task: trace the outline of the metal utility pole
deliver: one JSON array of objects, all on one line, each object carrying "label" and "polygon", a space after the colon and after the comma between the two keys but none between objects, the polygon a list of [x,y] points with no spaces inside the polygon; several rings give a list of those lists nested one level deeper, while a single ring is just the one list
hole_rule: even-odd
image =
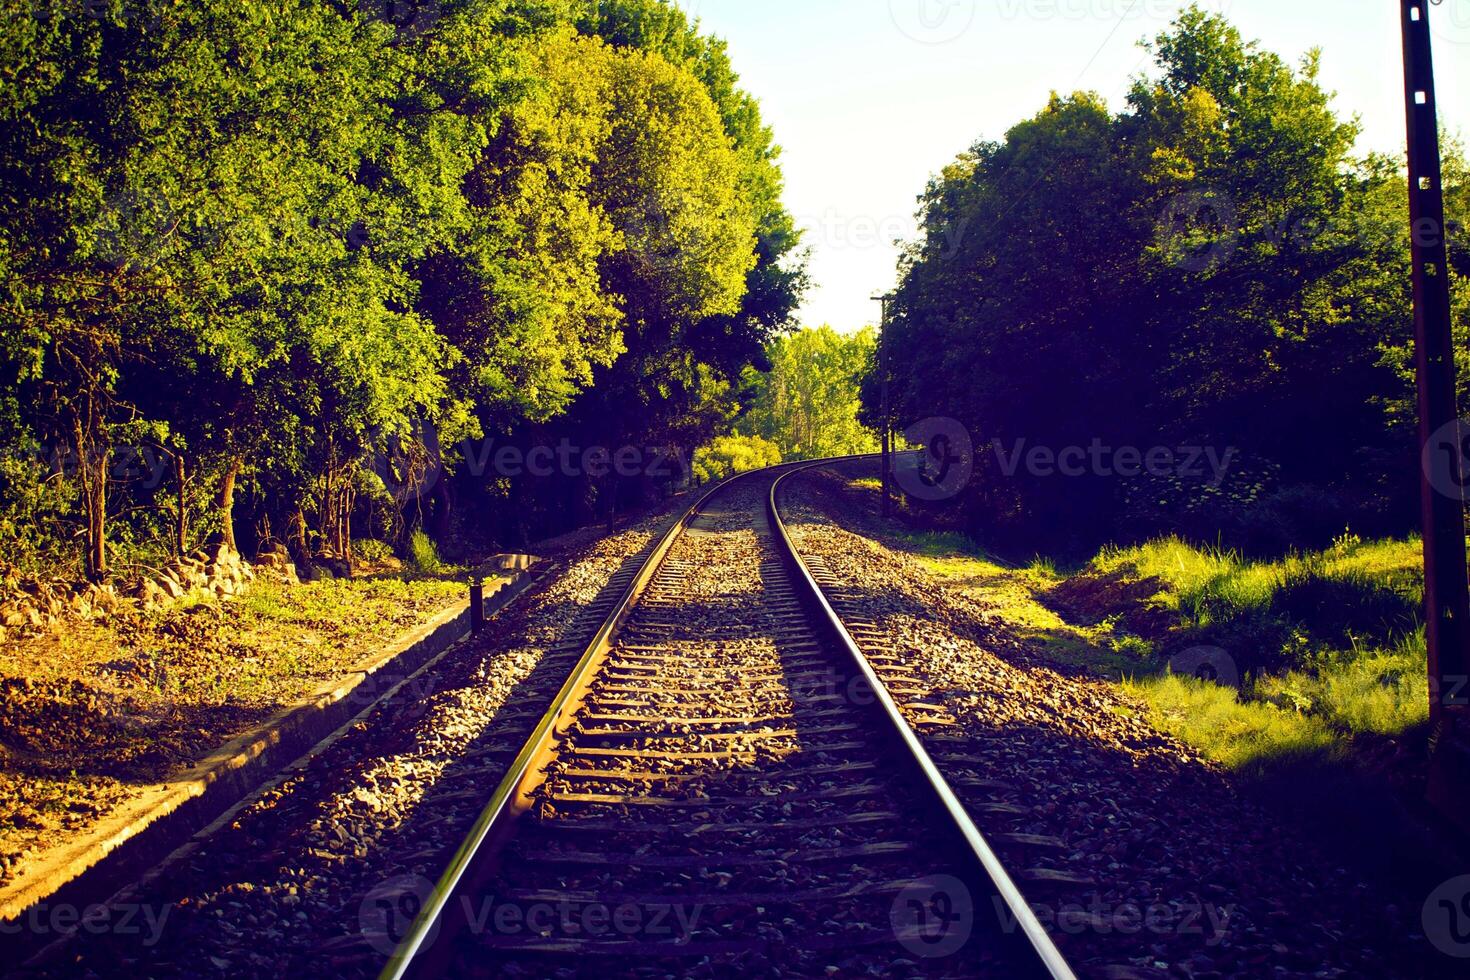
[{"label": "metal utility pole", "polygon": [[892,434],[890,398],[890,377],[886,344],[889,305],[893,298],[893,293],[871,297],[882,305],[878,347],[878,368],[880,376],[881,393],[882,511],[883,518],[891,517],[891,474]]},{"label": "metal utility pole", "polygon": [[[1463,679],[1470,670],[1470,582],[1467,577],[1463,487],[1467,433],[1457,429],[1456,374],[1452,327],[1440,153],[1429,19],[1430,0],[1401,0],[1405,68],[1412,276],[1421,447],[1425,450],[1421,492],[1425,561],[1426,628],[1432,711],[1437,744],[1456,714],[1451,703],[1465,693]],[[1453,479],[1434,479],[1439,461],[1433,454],[1449,451]],[[1454,433],[1453,446],[1443,446],[1445,432]]]}]

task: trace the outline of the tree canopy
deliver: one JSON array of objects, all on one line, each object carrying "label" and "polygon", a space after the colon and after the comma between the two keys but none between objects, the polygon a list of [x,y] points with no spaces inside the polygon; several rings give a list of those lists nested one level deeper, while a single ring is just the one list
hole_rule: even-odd
[{"label": "tree canopy", "polygon": [[[898,428],[932,416],[952,416],[969,428],[978,448],[979,475],[963,502],[973,529],[989,536],[1067,534],[1088,547],[1128,526],[1137,534],[1179,530],[1260,548],[1324,543],[1350,524],[1363,532],[1401,530],[1413,523],[1416,477],[1412,420],[1406,177],[1394,160],[1354,158],[1355,125],[1337,119],[1319,82],[1316,52],[1294,67],[1246,40],[1224,19],[1191,7],[1153,43],[1154,71],[1137,81],[1119,113],[1090,92],[1059,96],[996,142],[980,142],[937,174],[921,200],[922,237],[906,253],[889,339]],[[1005,463],[1016,448],[1041,447],[1052,453],[1095,446],[1137,449],[1199,447],[1234,453],[1227,475],[1142,474],[1124,479],[1095,467],[1070,479]],[[1452,211],[1465,218],[1464,164],[1451,146]],[[1461,310],[1470,257],[1462,241],[1453,246]],[[865,380],[865,419],[878,417],[878,377]]]},{"label": "tree canopy", "polygon": [[[7,31],[1,46],[0,224],[1,436],[9,453],[0,488],[0,534],[38,554],[80,533],[86,572],[101,578],[114,558],[167,541],[177,551],[213,532],[232,542],[239,523],[252,543],[283,540],[299,552],[348,551],[359,498],[374,498],[400,541],[450,473],[490,504],[508,499],[504,481],[467,473],[460,440],[556,425],[610,439],[647,411],[689,450],[729,421],[732,386],[793,309],[803,282],[770,135],[719,44],[666,2],[621,0],[595,5],[487,0],[447,2],[407,25],[363,9],[300,2],[163,4],[143,15],[122,1],[44,15],[24,0],[3,0]],[[121,464],[139,451],[168,461],[168,482]],[[634,386],[656,391],[654,399],[627,399]]]}]

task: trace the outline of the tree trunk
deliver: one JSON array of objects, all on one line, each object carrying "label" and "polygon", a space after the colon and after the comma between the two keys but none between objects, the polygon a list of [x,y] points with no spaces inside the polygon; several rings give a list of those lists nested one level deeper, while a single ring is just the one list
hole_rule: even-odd
[{"label": "tree trunk", "polygon": [[111,454],[104,448],[99,450],[90,430],[91,426],[78,415],[74,420],[73,434],[77,457],[77,470],[82,492],[86,524],[85,570],[88,578],[95,582],[104,581],[107,575],[106,528],[107,475]]},{"label": "tree trunk", "polygon": [[355,504],[355,493],[350,483],[345,489],[340,521],[341,545],[341,556],[350,576],[354,570],[354,560],[352,538],[352,515]]},{"label": "tree trunk", "polygon": [[223,543],[232,551],[236,551],[236,542],[233,513],[235,490],[238,477],[243,467],[243,460],[235,456],[230,461],[223,478],[220,490],[219,501]]},{"label": "tree trunk", "polygon": [[310,577],[312,570],[312,563],[307,539],[306,518],[301,506],[297,505],[292,510],[286,534],[286,544],[292,559],[304,579]]},{"label": "tree trunk", "polygon": [[187,550],[188,515],[187,510],[187,490],[188,486],[186,462],[182,452],[175,452],[174,457],[174,467],[177,486],[177,508],[175,549],[177,557],[183,558]]},{"label": "tree trunk", "polygon": [[103,451],[96,463],[88,494],[88,577],[99,582],[105,580],[108,574],[106,547],[106,512],[108,453]]}]

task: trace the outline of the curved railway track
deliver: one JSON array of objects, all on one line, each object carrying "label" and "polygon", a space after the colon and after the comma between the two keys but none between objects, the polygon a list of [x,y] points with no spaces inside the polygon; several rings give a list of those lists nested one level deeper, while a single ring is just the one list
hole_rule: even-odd
[{"label": "curved railway track", "polygon": [[796,552],[776,509],[782,480],[812,463],[743,475],[710,491],[658,540],[623,591],[409,930],[383,974],[384,978],[454,976],[1073,976],[1000,863],[898,709],[904,690],[901,664],[869,664]]}]

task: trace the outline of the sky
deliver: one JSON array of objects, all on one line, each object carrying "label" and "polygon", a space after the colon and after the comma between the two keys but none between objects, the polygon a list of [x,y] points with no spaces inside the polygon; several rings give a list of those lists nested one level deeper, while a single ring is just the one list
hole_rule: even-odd
[{"label": "sky", "polygon": [[[1165,29],[1185,3],[1174,0],[675,0],[710,32],[725,38],[744,88],[757,97],[783,151],[787,206],[805,230],[813,285],[799,314],[802,325],[855,330],[879,317],[873,297],[895,285],[897,240],[916,236],[915,203],[930,176],[978,140],[1000,140],[1011,126],[1042,109],[1051,91],[1093,90],[1119,110],[1131,79],[1150,66],[1138,42]],[[1322,82],[1341,117],[1358,116],[1363,127],[1359,149],[1402,152],[1404,141],[1402,55],[1398,0],[1202,0],[1201,7],[1225,14],[1248,37],[1295,63],[1313,46],[1323,50]],[[1438,0],[1431,10],[1442,126],[1470,139],[1470,0]]]}]

